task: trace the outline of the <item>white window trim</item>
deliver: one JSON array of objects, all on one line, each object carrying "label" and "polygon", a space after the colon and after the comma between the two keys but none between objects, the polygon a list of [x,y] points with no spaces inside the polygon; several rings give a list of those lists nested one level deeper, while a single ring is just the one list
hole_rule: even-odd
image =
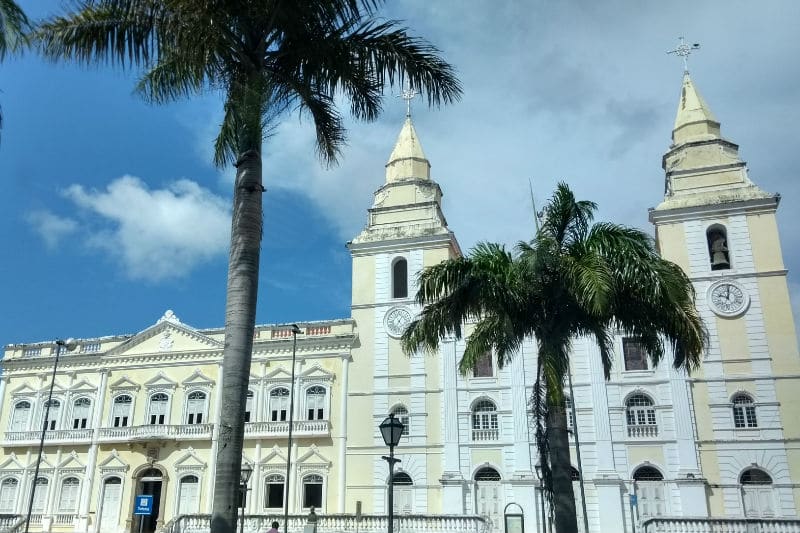
[{"label": "white window trim", "polygon": [[[54,503],[55,507],[53,511],[59,514],[73,514],[78,513],[83,489],[83,479],[77,473],[69,472],[61,476],[59,483],[58,501]],[[71,478],[78,479],[78,485],[74,508],[71,510],[62,510],[61,506],[64,484],[66,480]]]},{"label": "white window trim", "polygon": [[[21,397],[14,400],[12,404],[11,413],[8,422],[8,427],[7,431],[29,431],[31,426],[32,415],[37,412],[36,407],[36,402],[28,398]],[[12,429],[13,427],[14,417],[16,410],[16,406],[22,402],[27,402],[30,406],[28,410],[28,414],[23,428],[19,430]],[[37,429],[41,430],[41,427]]]},{"label": "white window trim", "polygon": [[323,405],[324,415],[322,419],[314,419],[314,421],[321,420],[325,421],[330,420],[331,389],[330,387],[320,383],[309,383],[303,385],[302,394],[303,398],[302,403],[302,420],[307,420],[308,402],[308,390],[313,387],[320,387],[325,390]]},{"label": "white window trim", "polygon": [[148,393],[145,425],[150,425],[150,417],[152,413],[151,409],[153,397],[158,394],[162,394],[166,395],[167,399],[165,413],[164,412],[165,418],[164,424],[154,424],[157,425],[170,425],[170,416],[172,408],[172,395],[168,392],[164,390],[153,390]]},{"label": "white window trim", "polygon": [[134,424],[134,419],[136,400],[136,395],[130,391],[124,389],[123,391],[114,393],[111,398],[110,406],[109,410],[108,427],[113,429],[114,417],[114,407],[116,398],[123,396],[127,396],[131,398],[130,409],[128,415],[128,426],[118,426],[121,427],[132,427]]},{"label": "white window trim", "polygon": [[324,514],[327,500],[327,489],[328,481],[327,474],[317,470],[308,470],[299,475],[299,482],[295,488],[296,492],[297,502],[296,506],[300,509],[301,512],[307,512],[311,507],[304,507],[304,489],[305,485],[304,481],[306,477],[314,475],[320,476],[322,479],[322,488],[321,505],[319,508],[315,507],[315,512]]},{"label": "white window trim", "polygon": [[283,498],[284,506],[288,495],[287,496],[286,471],[276,471],[266,471],[262,477],[261,482],[261,489],[263,490],[262,499],[260,503],[260,508],[266,510],[283,509],[283,505],[279,508],[267,507],[267,482],[268,478],[274,475],[279,475],[283,480]]},{"label": "white window trim", "polygon": [[[81,394],[71,398],[70,402],[71,410],[70,408],[69,427],[66,429],[92,429],[92,425],[95,406],[94,398],[86,394]],[[82,399],[90,400],[87,418],[87,424],[86,428],[73,428],[75,418],[75,410],[76,408],[75,403]]]},{"label": "white window trim", "polygon": [[[67,411],[66,402],[62,396],[53,396],[50,401],[59,401],[59,406],[56,419],[55,420],[55,426],[52,430],[59,430],[64,428],[64,412]],[[35,430],[41,431],[45,420],[45,416],[46,404],[48,400],[45,396],[40,403],[40,408],[38,412],[38,426]],[[52,417],[53,410],[52,405],[48,413],[48,418]],[[51,430],[48,425],[48,431],[52,431]]]},{"label": "white window trim", "polygon": [[202,511],[202,505],[203,489],[202,491],[203,483],[203,478],[200,472],[194,469],[189,469],[191,470],[180,471],[176,477],[174,507],[175,516],[178,516],[180,509],[181,487],[183,478],[193,476],[198,479],[197,488],[198,492],[197,497],[197,511],[198,513]]},{"label": "white window trim", "polygon": [[[181,425],[188,425],[189,403],[189,397],[192,393],[199,392],[203,393],[205,396],[202,413],[203,415],[201,424],[205,424],[209,423],[210,417],[210,408],[209,404],[210,398],[210,392],[206,389],[199,387],[195,387],[186,391],[184,398],[184,403],[181,421]],[[196,421],[193,425],[197,425]]]},{"label": "white window trim", "polygon": [[[289,411],[291,402],[292,386],[288,382],[287,384],[279,383],[268,388],[265,392],[265,399],[264,403],[265,409],[265,422],[272,422],[271,411],[272,391],[279,389],[285,389],[289,391],[289,395],[287,397],[286,412],[287,410],[287,418],[284,422],[288,423],[290,415]],[[279,419],[273,422],[280,422],[282,421]],[[294,416],[294,420],[297,420],[297,416]],[[295,403],[295,409],[297,406]]]}]

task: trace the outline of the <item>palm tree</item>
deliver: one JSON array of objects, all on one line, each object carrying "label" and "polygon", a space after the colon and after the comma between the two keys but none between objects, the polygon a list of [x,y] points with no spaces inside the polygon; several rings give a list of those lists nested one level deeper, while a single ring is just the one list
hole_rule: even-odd
[{"label": "palm tree", "polygon": [[369,121],[379,116],[384,85],[404,82],[426,94],[429,104],[449,103],[460,98],[461,88],[450,65],[440,58],[438,50],[424,40],[409,35],[397,22],[377,18],[381,0],[81,0],[72,11],[43,23],[37,33],[41,50],[48,58],[86,63],[110,63],[125,67],[137,67],[144,71],[136,89],[146,100],[160,104],[210,90],[224,94],[224,116],[215,145],[215,162],[221,166],[232,162],[236,169],[228,277],[223,364],[222,423],[220,429],[211,531],[221,533],[235,530],[236,503],[243,443],[244,415],[255,320],[262,222],[262,143],[266,131],[293,109],[310,115],[315,126],[318,155],[327,163],[335,162],[345,141],[345,131],[335,98],[349,101],[351,115]]},{"label": "palm tree", "polygon": [[[30,28],[30,24],[28,18],[19,6],[12,0],[0,0],[0,62],[4,59],[7,53],[15,51],[27,43],[26,33]],[[0,107],[0,129],[2,129],[3,118],[2,113],[2,109]]]},{"label": "palm tree", "polygon": [[440,340],[446,336],[464,337],[463,324],[470,319],[477,322],[469,334],[459,369],[466,374],[483,354],[493,350],[501,367],[516,354],[525,339],[534,338],[537,346],[537,377],[532,398],[537,440],[545,485],[550,491],[557,533],[573,533],[578,531],[570,472],[570,457],[563,386],[570,362],[571,341],[580,336],[593,337],[598,344],[607,379],[613,363],[613,332],[619,330],[641,343],[655,365],[665,356],[666,344],[670,345],[675,367],[690,370],[698,365],[708,337],[694,305],[695,292],[689,279],[678,266],[659,257],[651,237],[636,229],[608,223],[592,224],[596,203],[576,200],[568,186],[561,182],[543,211],[541,225],[531,243],[520,243],[513,254],[500,245],[483,243],[476,246],[468,256],[451,259],[421,272],[417,300],[424,307],[419,318],[411,323],[401,339],[406,352],[437,351]]}]

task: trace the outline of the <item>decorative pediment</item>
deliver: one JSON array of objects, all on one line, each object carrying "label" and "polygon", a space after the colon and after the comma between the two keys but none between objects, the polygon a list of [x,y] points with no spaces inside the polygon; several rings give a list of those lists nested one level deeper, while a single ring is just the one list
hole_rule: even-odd
[{"label": "decorative pediment", "polygon": [[127,375],[123,375],[120,379],[117,380],[109,386],[110,390],[115,391],[137,391],[140,389],[140,385],[131,380]]},{"label": "decorative pediment", "polygon": [[298,467],[301,471],[315,469],[321,469],[328,470],[331,466],[331,461],[322,455],[316,445],[312,444],[307,452],[297,459]]},{"label": "decorative pediment", "polygon": [[178,383],[166,376],[163,372],[159,372],[158,374],[143,384],[149,389],[174,389],[177,387]]},{"label": "decorative pediment", "polygon": [[207,464],[198,457],[192,447],[189,447],[184,455],[176,461],[175,468],[177,472],[186,472],[190,471],[195,472],[202,471],[206,468]]},{"label": "decorative pediment", "polygon": [[281,367],[276,368],[270,372],[264,377],[264,381],[268,383],[271,382],[291,381],[291,372]]},{"label": "decorative pediment", "polygon": [[286,456],[278,445],[274,445],[270,451],[261,461],[261,465],[279,465],[285,467],[287,459]]},{"label": "decorative pediment", "polygon": [[89,392],[93,392],[97,390],[97,387],[84,379],[76,383],[69,387],[69,391],[73,393]]},{"label": "decorative pediment", "polygon": [[[53,469],[54,465],[52,461],[48,458],[46,454],[42,453],[40,464],[39,468],[41,472],[41,470]],[[34,469],[36,466],[36,460],[37,460],[36,456],[32,456],[30,462],[28,466],[29,469]]]},{"label": "decorative pediment", "polygon": [[108,351],[106,355],[120,355],[151,354],[176,351],[203,351],[223,348],[223,343],[199,332],[193,328],[182,323],[169,309],[155,324],[138,333],[119,345]]},{"label": "decorative pediment", "polygon": [[30,396],[35,394],[40,391],[32,386],[27,382],[24,382],[23,384],[16,388],[11,391],[12,396]]},{"label": "decorative pediment", "polygon": [[112,449],[111,454],[107,458],[100,462],[98,466],[103,473],[110,472],[115,472],[124,473],[129,469],[129,465],[120,458],[116,449]]},{"label": "decorative pediment", "polygon": [[19,461],[15,453],[12,452],[10,456],[0,465],[0,469],[3,473],[14,472],[21,472],[25,468]]},{"label": "decorative pediment", "polygon": [[326,370],[317,364],[314,365],[302,372],[300,375],[301,380],[306,381],[320,381],[329,382],[334,380],[335,374]]},{"label": "decorative pediment", "polygon": [[195,386],[199,386],[212,387],[216,384],[212,379],[206,376],[202,371],[198,369],[189,377],[181,382],[181,385],[185,388]]},{"label": "decorative pediment", "polygon": [[62,462],[57,465],[60,470],[68,469],[66,470],[79,470],[83,471],[85,469],[85,465],[78,459],[78,455],[76,451],[72,450],[62,461]]}]

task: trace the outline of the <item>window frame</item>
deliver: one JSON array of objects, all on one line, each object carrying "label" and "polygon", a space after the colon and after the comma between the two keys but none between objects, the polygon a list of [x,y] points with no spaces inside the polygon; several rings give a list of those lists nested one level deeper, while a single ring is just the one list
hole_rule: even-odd
[{"label": "window frame", "polygon": [[[286,501],[286,479],[284,474],[273,472],[269,472],[264,478],[264,495],[263,508],[268,510],[275,509],[283,509]],[[271,486],[277,486],[280,485],[281,489],[280,488],[281,500],[280,505],[276,507],[269,507],[269,500],[271,492],[270,489]],[[280,477],[280,484],[275,480]]]},{"label": "window frame", "polygon": [[[40,410],[42,425],[47,427],[47,431],[52,431],[61,429],[61,419],[63,418],[63,414],[62,410],[64,406],[64,401],[60,398],[53,398],[49,400],[45,399],[41,404],[41,410]],[[57,408],[55,411],[56,415],[52,416],[54,411],[53,407],[54,402]],[[48,404],[50,405],[48,410]],[[41,425],[39,429],[43,427]]]},{"label": "window frame", "polygon": [[[476,400],[472,405],[470,409],[471,431],[473,441],[497,441],[500,437],[500,432],[498,410],[497,404],[494,400],[484,397]],[[491,409],[486,407],[491,406]]]},{"label": "window frame", "polygon": [[[636,392],[629,395],[625,400],[624,406],[625,418],[628,436],[637,438],[658,436],[659,430],[659,422],[657,414],[655,402],[651,396],[643,392]],[[631,403],[641,399],[645,399],[646,403]]]},{"label": "window frame", "polygon": [[[390,268],[391,278],[391,283],[390,287],[391,293],[391,299],[403,299],[408,298],[409,290],[409,271],[407,258],[403,256],[397,256],[392,260]],[[404,283],[404,287],[398,287],[397,280],[401,277],[397,271],[399,265],[404,265],[404,271],[402,275]]]},{"label": "window frame", "polygon": [[[82,484],[81,479],[75,475],[68,475],[61,479],[58,501],[56,509],[56,512],[60,514],[77,513],[80,503]],[[65,508],[63,499],[64,497],[64,489],[68,480],[75,480],[76,482],[70,486],[75,486],[74,503],[71,508]]]},{"label": "window frame", "polygon": [[[117,428],[118,427],[131,427],[133,424],[133,416],[135,401],[134,395],[128,392],[121,392],[114,395],[111,402],[111,409],[109,421],[109,427]],[[128,414],[120,417],[121,418],[120,422],[126,422],[125,424],[115,425],[115,421],[116,415],[114,407],[117,403],[117,398],[126,397],[130,399],[130,402],[127,402],[128,408]],[[119,405],[124,405],[124,402],[120,402]]]},{"label": "window frame", "polygon": [[[72,401],[72,410],[71,414],[72,424],[72,429],[92,429],[92,419],[94,403],[93,403],[92,399],[87,396],[79,396]],[[85,418],[77,418],[76,409],[80,401],[84,401],[88,402],[88,406],[86,409],[86,414]]]},{"label": "window frame", "polygon": [[[14,402],[11,412],[11,416],[9,422],[9,427],[8,431],[26,431],[30,430],[31,416],[34,411],[34,406],[35,402],[27,398],[20,398]],[[16,415],[19,404],[28,403],[27,413],[22,429],[15,429],[14,426],[16,419]]]},{"label": "window frame", "polygon": [[[148,404],[146,421],[148,425],[169,425],[169,416],[171,409],[171,395],[164,391],[152,391],[148,397]],[[153,413],[154,397],[162,395],[166,397],[164,413],[159,415]],[[152,422],[154,416],[159,416],[163,417],[163,421]]]},{"label": "window frame", "polygon": [[[20,479],[13,475],[9,475],[0,480],[0,513],[9,514],[14,514],[16,510],[19,501],[20,485]],[[2,497],[4,488],[10,480],[14,482],[13,495],[9,500],[10,502],[10,508],[7,509],[1,506],[4,504]]]},{"label": "window frame", "polygon": [[[184,425],[196,425],[208,423],[209,413],[209,392],[203,389],[191,389],[186,392],[185,399],[185,405],[183,419]],[[202,394],[203,396],[201,409],[197,412],[192,412],[190,408],[192,399],[191,395]]]},{"label": "window frame", "polygon": [[743,392],[737,392],[731,399],[731,405],[733,421],[735,429],[759,429],[758,423],[757,408],[756,402],[750,394]]},{"label": "window frame", "polygon": [[[275,423],[282,422],[288,422],[290,417],[289,416],[291,392],[290,386],[283,385],[279,385],[271,388],[267,393],[267,421]],[[278,409],[274,411],[278,414],[275,420],[273,420],[273,398],[281,398],[281,402],[285,402],[285,409]],[[285,411],[286,415],[284,419],[281,419],[280,414],[281,410]],[[276,395],[275,393],[280,390],[285,390],[286,394]]]},{"label": "window frame", "polygon": [[[326,496],[325,491],[326,487],[325,478],[322,474],[315,472],[308,472],[301,479],[301,492],[300,497],[301,505],[301,509],[306,510],[312,507],[316,510],[324,509],[325,499]],[[319,492],[320,504],[319,506],[313,505],[306,505],[307,499],[307,492],[306,494],[307,487],[312,484],[307,481],[311,478],[319,478]],[[318,483],[314,483],[315,486]]]},{"label": "window frame", "polygon": [[[329,389],[323,385],[317,384],[311,384],[304,389],[304,402],[305,420],[310,421],[328,420],[328,407]],[[312,395],[317,397],[321,396],[321,400],[314,400],[321,402],[321,407],[318,406],[314,408],[309,407],[309,397],[312,396],[309,392],[313,389],[319,389],[323,391],[321,395],[318,394]],[[316,413],[311,413],[312,408],[316,410]]]}]

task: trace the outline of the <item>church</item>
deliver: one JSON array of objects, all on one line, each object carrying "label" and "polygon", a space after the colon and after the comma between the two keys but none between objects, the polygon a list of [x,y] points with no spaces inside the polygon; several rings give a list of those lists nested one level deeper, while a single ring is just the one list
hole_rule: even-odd
[{"label": "church", "polygon": [[[536,368],[536,344],[528,341],[510,364],[500,370],[489,353],[466,377],[456,370],[464,340],[445,339],[437,356],[403,354],[398,337],[420,309],[414,300],[416,275],[426,267],[463,254],[442,210],[442,190],[431,175],[431,165],[410,116],[402,126],[362,231],[347,244],[352,257],[351,317],[288,325],[258,325],[255,330],[242,462],[251,472],[245,506],[245,532],[265,532],[287,505],[295,531],[313,506],[321,531],[383,531],[386,527],[388,471],[379,424],[390,413],[404,422],[392,487],[399,531],[503,533],[503,513],[522,513],[527,531],[549,531],[551,517],[543,504],[528,404]],[[664,201],[648,212],[661,255],[683,268],[693,282],[711,342],[700,369],[690,376],[665,364],[653,369],[638,343],[619,334],[615,337],[615,364],[609,381],[605,381],[597,346],[588,339],[575,339],[572,358],[574,416],[569,416],[579,528],[594,532],[711,531],[709,523],[725,524],[729,531],[800,532],[800,404],[800,359],[776,220],[780,196],[763,191],[749,178],[736,144],[722,137],[720,124],[686,72],[683,78],[671,143],[661,162],[665,173]],[[0,528],[19,532],[31,507],[30,531],[101,533],[208,531],[221,414],[223,328],[195,329],[170,310],[138,334],[79,339],[75,345],[46,342],[7,345],[0,366]],[[137,495],[152,495],[152,513],[136,516]],[[36,461],[45,424],[41,462]]]}]

